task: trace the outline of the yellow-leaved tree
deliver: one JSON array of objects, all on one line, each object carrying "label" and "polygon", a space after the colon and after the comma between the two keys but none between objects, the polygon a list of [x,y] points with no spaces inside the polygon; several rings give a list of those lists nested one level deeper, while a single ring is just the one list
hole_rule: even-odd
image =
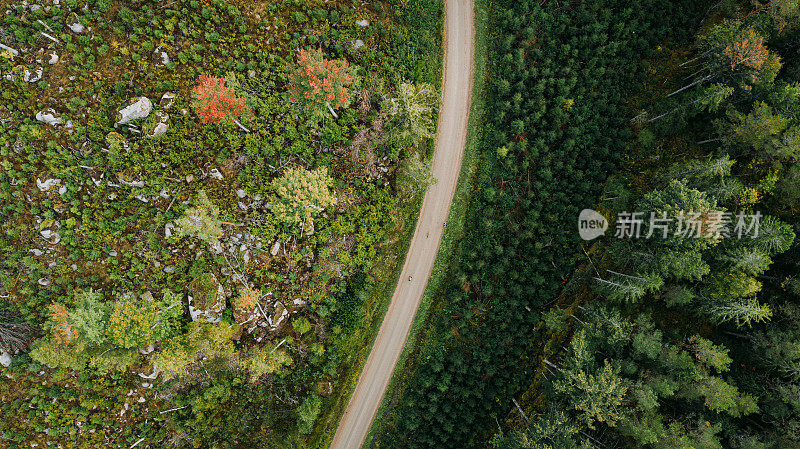
[{"label": "yellow-leaved tree", "polygon": [[325,167],[321,167],[314,170],[307,170],[303,168],[290,168],[285,171],[282,176],[273,180],[271,186],[277,196],[272,204],[272,211],[278,220],[293,232],[298,230],[302,233],[311,233],[314,229],[314,218],[326,209],[336,203],[336,199],[331,189],[333,181]]},{"label": "yellow-leaved tree", "polygon": [[189,367],[197,360],[202,358],[211,359],[217,358],[232,359],[235,355],[235,349],[232,339],[237,337],[239,333],[239,326],[235,324],[194,321],[189,324],[189,328],[187,333],[174,337],[165,344],[163,350],[153,356],[152,361],[154,367],[162,372],[165,380],[167,380],[184,375]]},{"label": "yellow-leaved tree", "polygon": [[249,358],[247,366],[250,373],[250,379],[254,382],[263,375],[273,373],[286,366],[291,365],[292,359],[290,355],[285,349],[281,348],[283,342],[275,344],[269,344],[259,349]]}]

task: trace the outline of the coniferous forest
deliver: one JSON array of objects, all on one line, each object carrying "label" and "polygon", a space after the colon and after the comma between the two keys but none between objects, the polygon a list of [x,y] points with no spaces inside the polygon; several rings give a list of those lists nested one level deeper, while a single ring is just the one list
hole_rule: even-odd
[{"label": "coniferous forest", "polygon": [[[725,2],[495,1],[488,2],[486,102],[478,165],[463,235],[427,325],[405,367],[413,376],[398,384],[372,442],[381,448],[775,448],[800,446],[800,277],[797,241],[800,179],[798,142],[800,15],[796,2]],[[582,241],[575,226],[580,210],[593,208],[611,221],[603,239]],[[645,212],[639,239],[631,236],[631,211]],[[691,214],[696,217],[695,235],[686,232]],[[758,214],[759,232],[754,237],[751,216]],[[669,220],[650,225],[649,213]]]},{"label": "coniferous forest", "polygon": [[[446,2],[438,0],[0,0],[0,448],[328,448],[398,284],[413,280],[400,274],[426,191],[439,182],[431,173],[442,87]],[[363,447],[386,449],[777,449],[800,448],[800,80],[800,2],[793,0],[475,0],[475,54],[467,147],[436,267],[427,287],[421,308]]]}]

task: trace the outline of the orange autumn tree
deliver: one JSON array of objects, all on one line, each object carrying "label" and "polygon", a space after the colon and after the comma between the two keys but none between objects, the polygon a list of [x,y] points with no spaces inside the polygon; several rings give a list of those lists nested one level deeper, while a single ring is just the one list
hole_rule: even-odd
[{"label": "orange autumn tree", "polygon": [[102,351],[91,351],[100,347],[105,339],[105,327],[111,304],[104,302],[101,293],[90,290],[75,292],[75,299],[73,307],[67,307],[60,303],[53,303],[48,308],[50,316],[44,327],[48,332],[33,344],[30,354],[33,360],[52,367],[63,367],[77,370],[84,369],[89,362]]},{"label": "orange autumn tree", "polygon": [[299,51],[297,62],[290,67],[288,76],[289,86],[289,96],[292,102],[299,104],[313,117],[318,119],[323,117],[327,108],[336,117],[334,110],[343,107],[349,106],[351,97],[349,89],[357,83],[358,79],[355,69],[344,59],[325,59],[324,54],[321,49],[304,49]]},{"label": "orange autumn tree", "polygon": [[[780,55],[769,51],[765,44],[765,38],[754,29],[749,27],[744,28],[740,21],[731,20],[715,26],[706,34],[699,38],[699,56],[686,61],[683,65],[700,65],[699,69],[687,78],[691,81],[666,96],[670,97],[697,86],[710,85],[710,87],[702,89],[700,94],[690,105],[699,104],[701,108],[712,110],[717,108],[734,92],[735,86],[749,91],[756,84],[766,85],[774,81],[782,65]],[[652,122],[671,113],[667,112],[649,120]]]},{"label": "orange autumn tree", "polygon": [[251,289],[248,287],[239,290],[239,295],[232,299],[233,315],[237,323],[241,325],[254,320],[257,316],[258,302],[261,296],[261,291],[256,289]]},{"label": "orange autumn tree", "polygon": [[722,52],[723,56],[729,60],[731,69],[734,70],[739,66],[744,66],[759,71],[769,56],[769,51],[764,43],[764,38],[751,28],[743,31],[734,42],[730,43]]},{"label": "orange autumn tree", "polygon": [[719,49],[713,75],[718,74],[734,80],[739,80],[745,89],[749,89],[748,84],[769,83],[773,82],[782,65],[780,56],[767,48],[765,37],[753,28],[742,28],[739,23],[732,22],[717,27],[717,31],[713,33],[711,43]]},{"label": "orange autumn tree", "polygon": [[225,79],[204,75],[198,75],[198,85],[193,88],[193,106],[202,124],[211,124],[226,121],[232,121],[245,131],[250,132],[237,119],[248,110],[244,98],[237,97],[234,89],[226,84]]},{"label": "orange autumn tree", "polygon": [[76,333],[69,321],[69,313],[65,306],[57,303],[53,303],[48,308],[50,312],[52,323],[52,333],[57,342],[65,345],[71,342],[72,339],[76,337]]}]

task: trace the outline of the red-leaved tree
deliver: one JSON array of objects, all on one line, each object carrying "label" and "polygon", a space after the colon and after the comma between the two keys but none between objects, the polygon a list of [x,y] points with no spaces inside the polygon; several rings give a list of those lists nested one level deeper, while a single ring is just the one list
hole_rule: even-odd
[{"label": "red-leaved tree", "polygon": [[193,106],[202,124],[211,124],[226,120],[232,121],[244,130],[249,132],[237,119],[248,109],[243,98],[238,98],[233,88],[226,86],[225,79],[204,75],[199,75],[198,80],[198,85],[193,88]]},{"label": "red-leaved tree", "polygon": [[349,106],[351,97],[349,89],[358,80],[354,69],[343,59],[327,60],[321,49],[305,49],[299,51],[297,62],[290,67],[288,76],[289,84],[289,94],[292,101],[300,104],[313,116],[321,118],[327,109],[331,110]]}]

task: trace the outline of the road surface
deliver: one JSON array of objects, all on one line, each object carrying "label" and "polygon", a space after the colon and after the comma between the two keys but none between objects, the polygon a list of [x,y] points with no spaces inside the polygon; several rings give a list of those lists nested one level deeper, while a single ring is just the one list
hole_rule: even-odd
[{"label": "road surface", "polygon": [[377,411],[398,359],[402,351],[433,267],[458,178],[465,144],[471,97],[474,29],[472,0],[445,0],[445,46],[442,95],[435,148],[431,171],[438,182],[429,187],[424,198],[415,232],[396,288],[378,334],[355,389],[333,439],[330,449],[357,449],[361,447]]}]

